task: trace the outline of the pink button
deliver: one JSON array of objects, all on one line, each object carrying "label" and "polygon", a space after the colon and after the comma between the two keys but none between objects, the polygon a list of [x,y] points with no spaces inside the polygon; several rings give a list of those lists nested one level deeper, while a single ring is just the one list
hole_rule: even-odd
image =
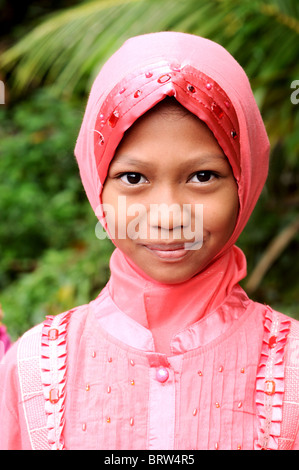
[{"label": "pink button", "polygon": [[160,367],[156,372],[156,379],[161,383],[163,383],[167,381],[169,377],[169,373],[167,369],[163,367]]}]

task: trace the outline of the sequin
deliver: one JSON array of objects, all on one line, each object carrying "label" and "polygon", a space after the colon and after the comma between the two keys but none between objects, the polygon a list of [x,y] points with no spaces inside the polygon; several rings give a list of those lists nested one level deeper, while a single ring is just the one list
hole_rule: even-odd
[{"label": "sequin", "polygon": [[115,110],[110,116],[108,122],[109,126],[113,128],[115,127],[117,123],[119,118],[119,114],[118,111]]},{"label": "sequin", "polygon": [[223,372],[223,368],[224,370],[223,366],[220,366],[218,370],[219,372]]},{"label": "sequin", "polygon": [[194,86],[190,84],[187,85],[187,90],[192,93],[195,93],[196,90]]},{"label": "sequin", "polygon": [[238,408],[241,408],[242,406],[242,404],[241,400],[238,404]]},{"label": "sequin", "polygon": [[108,360],[109,363],[113,362],[112,361],[112,357],[109,357]]},{"label": "sequin", "polygon": [[111,422],[111,418],[109,417],[107,417],[106,420],[107,423],[110,423]]},{"label": "sequin", "polygon": [[136,98],[140,97],[141,93],[142,93],[141,90],[137,90],[134,94],[134,98]]},{"label": "sequin", "polygon": [[83,423],[82,426],[82,431],[86,431],[86,423]]},{"label": "sequin", "polygon": [[94,350],[92,353],[92,357],[95,358],[96,356],[96,352]]},{"label": "sequin", "polygon": [[224,103],[227,109],[229,109],[231,105],[231,104],[227,99]]},{"label": "sequin", "polygon": [[211,109],[214,114],[220,119],[223,117],[224,113],[222,109],[217,103],[213,102],[211,106]]},{"label": "sequin", "polygon": [[111,392],[111,386],[108,386],[107,389],[107,393],[110,394]]},{"label": "sequin", "polygon": [[59,400],[59,393],[58,389],[54,388],[55,389],[51,389],[49,393],[49,399],[52,404],[56,404]]},{"label": "sequin", "polygon": [[195,408],[192,413],[194,417],[195,416],[197,415],[197,408]]},{"label": "sequin", "polygon": [[272,380],[266,380],[265,383],[265,388],[264,390],[266,395],[270,396],[274,394],[275,392],[275,382]]},{"label": "sequin", "polygon": [[245,369],[243,368],[241,368],[240,372],[243,373],[245,373]]},{"label": "sequin", "polygon": [[130,426],[133,426],[134,424],[134,418],[130,418]]},{"label": "sequin", "polygon": [[231,137],[235,140],[237,138],[237,134],[235,130],[232,130],[231,133]]},{"label": "sequin", "polygon": [[57,339],[58,337],[59,332],[58,330],[54,328],[55,329],[49,329],[48,334],[48,339],[52,341]]},{"label": "sequin", "polygon": [[198,371],[198,374],[200,377],[204,375],[203,374],[201,371]]},{"label": "sequin", "polygon": [[161,76],[158,79],[158,83],[162,84],[168,82],[171,78],[172,77],[168,74],[165,74]]},{"label": "sequin", "polygon": [[210,89],[211,91],[212,85],[211,83],[207,83],[206,86],[206,87],[209,91]]},{"label": "sequin", "polygon": [[86,384],[85,390],[88,391],[90,390],[90,385],[88,384]]},{"label": "sequin", "polygon": [[126,90],[127,89],[123,87],[122,89],[121,87],[121,91],[120,89],[119,94],[123,94]]},{"label": "sequin", "polygon": [[237,450],[241,450],[241,445],[239,443],[237,446]]},{"label": "sequin", "polygon": [[133,378],[130,382],[132,384],[130,385],[135,385],[135,382]]},{"label": "sequin", "polygon": [[146,72],[145,75],[146,78],[151,78],[153,75],[153,73],[151,72]]},{"label": "sequin", "polygon": [[131,359],[130,362],[131,366],[134,366],[135,364],[134,360]]},{"label": "sequin", "polygon": [[218,450],[219,449],[219,445],[218,442],[216,442],[214,448],[215,446],[215,450]]},{"label": "sequin", "polygon": [[216,408],[220,408],[220,406],[219,402],[216,402],[215,404]]},{"label": "sequin", "polygon": [[268,344],[270,349],[271,349],[275,347],[277,343],[277,337],[275,336],[271,336],[269,339],[269,340]]}]

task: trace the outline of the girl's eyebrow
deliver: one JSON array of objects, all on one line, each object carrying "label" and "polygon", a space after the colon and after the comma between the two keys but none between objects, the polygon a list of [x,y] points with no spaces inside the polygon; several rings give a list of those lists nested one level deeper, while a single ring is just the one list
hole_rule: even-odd
[{"label": "girl's eyebrow", "polygon": [[126,165],[139,166],[148,167],[152,167],[152,162],[150,161],[145,161],[141,159],[136,158],[123,154],[121,155],[116,157],[115,160],[112,160],[111,165],[117,164]]},{"label": "girl's eyebrow", "polygon": [[[224,154],[218,153],[205,154],[196,156],[180,162],[181,167],[203,165],[215,163],[219,159],[223,162],[228,162],[227,158]],[[152,167],[152,162],[141,159],[135,158],[126,154],[122,154],[115,159],[112,163],[117,164],[148,167]]]}]

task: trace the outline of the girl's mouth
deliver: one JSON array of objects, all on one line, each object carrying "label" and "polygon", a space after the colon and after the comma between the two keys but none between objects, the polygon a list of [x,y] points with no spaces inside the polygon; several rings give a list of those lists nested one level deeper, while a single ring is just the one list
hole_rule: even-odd
[{"label": "girl's mouth", "polygon": [[170,261],[177,261],[184,258],[190,250],[186,249],[185,244],[148,244],[150,245],[145,245],[143,246],[154,254],[154,255],[163,260]]}]

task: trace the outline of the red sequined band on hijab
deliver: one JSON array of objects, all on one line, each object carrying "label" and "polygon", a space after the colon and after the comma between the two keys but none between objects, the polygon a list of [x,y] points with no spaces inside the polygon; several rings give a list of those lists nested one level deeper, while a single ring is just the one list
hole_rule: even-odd
[{"label": "red sequined band on hijab", "polygon": [[167,96],[173,96],[186,108],[206,123],[212,132],[228,158],[233,169],[234,175],[237,181],[239,176],[239,127],[236,113],[232,104],[226,94],[218,84],[203,73],[188,64],[182,68],[177,64],[160,63],[150,68],[144,69],[132,74],[121,81],[109,92],[98,113],[94,128],[94,151],[98,172],[102,185],[107,173],[108,167],[116,149],[125,131],[143,114]]}]

